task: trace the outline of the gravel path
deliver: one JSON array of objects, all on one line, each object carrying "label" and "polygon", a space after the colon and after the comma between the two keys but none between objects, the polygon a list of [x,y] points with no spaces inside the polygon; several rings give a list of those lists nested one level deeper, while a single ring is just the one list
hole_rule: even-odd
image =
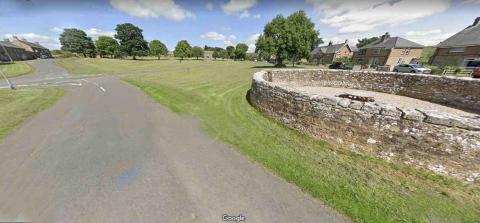
[{"label": "gravel path", "polygon": [[329,97],[333,97],[340,94],[345,93],[356,94],[354,95],[370,96],[375,98],[375,102],[385,103],[400,107],[405,107],[416,108],[426,110],[434,110],[453,114],[461,116],[479,116],[476,114],[467,112],[457,109],[425,101],[404,96],[395,95],[384,93],[370,91],[341,88],[324,87],[306,86],[288,86],[291,88],[304,92],[312,93]]}]

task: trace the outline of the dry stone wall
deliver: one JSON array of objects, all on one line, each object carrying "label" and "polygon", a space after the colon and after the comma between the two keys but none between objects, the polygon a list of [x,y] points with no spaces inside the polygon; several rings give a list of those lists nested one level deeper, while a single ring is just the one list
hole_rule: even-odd
[{"label": "dry stone wall", "polygon": [[361,102],[339,97],[327,97],[310,93],[296,91],[288,85],[337,87],[376,91],[407,96],[448,105],[472,111],[480,111],[480,81],[454,78],[444,78],[422,75],[405,75],[387,72],[362,72],[327,70],[270,70],[255,73],[253,79],[249,98],[252,104],[261,111],[290,127],[300,130],[308,134],[356,152],[371,154],[393,162],[399,162],[431,170],[437,173],[452,176],[470,183],[480,183],[480,117],[476,115],[462,117],[450,114],[413,108],[398,107],[394,105],[371,102]]}]

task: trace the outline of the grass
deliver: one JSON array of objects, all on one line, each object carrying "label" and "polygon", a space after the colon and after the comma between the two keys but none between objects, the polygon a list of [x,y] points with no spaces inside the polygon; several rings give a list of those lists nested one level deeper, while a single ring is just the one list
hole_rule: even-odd
[{"label": "grass", "polygon": [[61,97],[63,96],[63,89],[45,88],[40,89],[30,89],[8,90],[0,90],[0,139],[4,138],[7,134],[17,127],[22,123],[35,114],[45,109],[55,102]]},{"label": "grass", "polygon": [[329,205],[350,218],[355,222],[477,222],[480,218],[480,191],[451,179],[412,169],[406,166],[391,164],[372,157],[352,153],[345,149],[340,149],[325,142],[314,139],[287,128],[263,115],[249,105],[245,97],[247,91],[250,87],[252,74],[261,67],[268,64],[245,62],[200,61],[185,61],[181,63],[169,61],[127,61],[82,59],[62,62],[68,70],[80,73],[90,72],[107,73],[139,73],[147,75],[132,76],[126,79],[159,102],[177,113],[191,115],[199,119],[209,134],[229,144],[254,160],[262,164],[276,174],[299,187],[305,192]]},{"label": "grass", "polygon": [[32,72],[33,70],[31,66],[24,62],[14,62],[16,63],[8,64],[0,64],[0,70],[4,72],[4,74],[8,77],[15,77],[27,74]]}]

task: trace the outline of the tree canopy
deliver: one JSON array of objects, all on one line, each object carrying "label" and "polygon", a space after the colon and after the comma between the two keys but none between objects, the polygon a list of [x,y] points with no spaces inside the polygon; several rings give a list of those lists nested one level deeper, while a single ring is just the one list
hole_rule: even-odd
[{"label": "tree canopy", "polygon": [[360,48],[369,44],[373,42],[378,40],[380,38],[376,37],[373,37],[369,38],[365,38],[359,39],[357,44],[356,45],[357,48]]},{"label": "tree canopy", "polygon": [[116,50],[117,50],[119,45],[117,41],[113,38],[109,36],[100,36],[95,42],[96,47],[97,51],[101,58],[102,57],[107,56],[114,57],[115,51]]},{"label": "tree canopy", "polygon": [[232,59],[234,58],[234,54],[235,48],[234,46],[228,46],[227,45],[226,50],[229,56],[229,58],[233,58]]},{"label": "tree canopy", "polygon": [[248,51],[248,47],[247,45],[243,43],[240,43],[236,45],[234,53],[235,59],[240,60],[244,60],[246,57],[246,52]]},{"label": "tree canopy", "polygon": [[204,56],[204,52],[203,48],[196,46],[192,48],[192,56],[195,57],[196,57],[197,61],[199,57],[203,57]]},{"label": "tree canopy", "polygon": [[83,30],[72,28],[68,29],[67,27],[60,36],[59,40],[60,40],[62,50],[67,51],[74,53],[81,54],[85,57],[89,56],[91,57],[95,57],[95,46],[91,38],[87,36],[87,35]]},{"label": "tree canopy", "polygon": [[120,49],[125,53],[130,56],[132,56],[135,61],[136,56],[143,56],[148,54],[148,43],[144,38],[142,32],[144,31],[130,23],[126,23],[117,25],[116,30],[115,38],[119,40],[120,44]]},{"label": "tree canopy", "polygon": [[158,58],[159,60],[162,55],[165,56],[168,54],[168,50],[165,44],[158,40],[152,40],[149,44],[149,51],[151,56],[158,56]]},{"label": "tree canopy", "polygon": [[192,52],[192,48],[188,42],[189,41],[183,40],[182,40],[178,42],[175,48],[174,55],[176,57],[180,58],[180,62],[181,61],[185,58],[187,58],[191,56]]},{"label": "tree canopy", "polygon": [[222,49],[219,51],[219,57],[223,59],[228,59],[229,57],[229,53],[226,51],[228,50]]},{"label": "tree canopy", "polygon": [[320,39],[319,36],[318,31],[314,29],[314,23],[306,15],[304,11],[299,11],[292,14],[286,18],[281,15],[277,15],[273,20],[265,25],[263,34],[258,39],[256,45],[256,53],[258,53],[261,58],[269,58],[270,56],[274,56],[278,66],[283,66],[284,60],[289,59],[293,62],[297,61],[308,56]]}]

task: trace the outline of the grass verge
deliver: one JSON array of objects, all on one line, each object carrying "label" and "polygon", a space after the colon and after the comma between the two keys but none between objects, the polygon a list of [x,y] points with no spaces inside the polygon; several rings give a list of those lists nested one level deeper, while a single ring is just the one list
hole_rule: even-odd
[{"label": "grass verge", "polygon": [[[244,154],[262,164],[287,181],[299,186],[303,191],[319,199],[349,217],[355,222],[477,222],[480,217],[480,191],[450,179],[398,165],[387,163],[381,160],[339,149],[322,141],[313,139],[281,125],[264,116],[249,105],[245,98],[247,91],[250,87],[252,74],[266,64],[245,62],[189,61],[171,63],[167,61],[134,61],[127,67],[118,68],[125,72],[148,74],[140,76],[133,76],[125,80],[138,87],[160,103],[179,113],[191,115],[199,119],[208,133],[231,145]],[[94,67],[100,72],[104,70],[114,70],[119,62],[112,61],[111,65],[102,60],[98,61],[90,60],[86,63],[78,60],[74,69],[82,73]]]},{"label": "grass verge", "polygon": [[46,88],[40,89],[30,89],[8,90],[0,90],[0,139],[4,138],[7,134],[29,118],[35,114],[47,108],[63,96],[64,92],[62,89]]},{"label": "grass verge", "polygon": [[0,64],[0,68],[4,73],[7,77],[15,77],[27,74],[32,72],[33,70],[31,66],[24,62],[14,62],[16,63],[8,64]]}]

